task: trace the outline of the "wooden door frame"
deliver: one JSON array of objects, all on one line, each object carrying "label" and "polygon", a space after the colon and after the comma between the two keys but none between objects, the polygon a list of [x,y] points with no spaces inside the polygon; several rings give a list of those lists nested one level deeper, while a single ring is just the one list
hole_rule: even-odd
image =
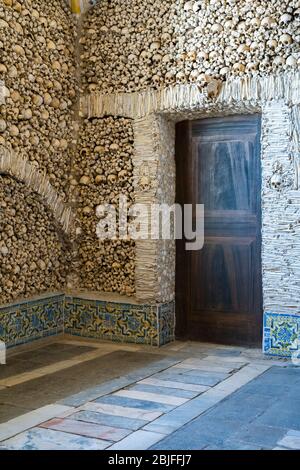
[{"label": "wooden door frame", "polygon": [[[190,257],[186,256],[184,236],[183,238],[176,241],[176,253],[175,294],[176,316],[176,337],[183,339],[187,337],[187,321],[188,317],[186,311],[190,311],[190,290],[187,288],[191,281]],[[176,175],[181,174],[181,178],[176,177],[176,202],[182,206],[183,203],[192,203],[193,189],[192,185],[185,185],[183,181],[192,181],[191,169],[192,165],[187,166],[182,156],[184,150],[188,159],[192,159],[191,145],[192,129],[190,120],[177,123],[176,130],[175,156],[176,168]],[[178,130],[182,130],[183,139],[178,139],[179,134]]]},{"label": "wooden door frame", "polygon": [[[193,159],[192,144],[192,123],[194,119],[182,121],[177,123],[175,137],[176,138],[175,149],[176,175],[180,172],[181,178],[176,177],[176,203],[182,205],[186,203],[192,204],[194,201],[195,179],[192,171],[193,165],[186,165],[186,159],[192,160]],[[191,307],[191,295],[189,287],[191,283],[191,258],[185,250],[185,242],[184,238],[176,241],[175,299],[176,311],[176,338],[181,339],[187,339],[188,333],[188,313]],[[259,342],[262,342],[263,332],[263,287],[262,264],[262,206],[258,214],[260,226],[260,236],[259,240],[260,250],[260,258],[261,260],[259,274],[259,280],[261,287],[261,313],[259,326],[260,332]],[[240,114],[238,112],[235,114],[231,114],[231,118]],[[181,132],[181,139],[177,138]],[[190,184],[183,184],[189,180]],[[261,148],[260,150],[260,163],[261,161]],[[184,153],[186,158],[181,158]],[[257,114],[262,115],[256,112],[251,115]],[[218,118],[223,117],[218,114]],[[261,131],[259,137],[261,140]],[[208,117],[213,119],[213,116]],[[206,117],[201,118],[206,120]]]}]

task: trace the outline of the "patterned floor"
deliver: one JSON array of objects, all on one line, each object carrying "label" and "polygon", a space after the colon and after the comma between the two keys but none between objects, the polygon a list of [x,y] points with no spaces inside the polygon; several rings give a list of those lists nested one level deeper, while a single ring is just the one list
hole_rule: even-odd
[{"label": "patterned floor", "polygon": [[[0,402],[5,402],[4,407],[14,407],[13,418],[0,425],[0,449],[41,449],[132,450],[159,449],[163,450],[218,449],[300,449],[300,369],[285,360],[273,360],[262,356],[259,351],[192,343],[176,343],[158,350],[138,346],[86,343],[64,339],[44,351],[40,349],[31,354],[31,367],[23,372],[19,362],[23,360],[22,355],[12,360],[11,373],[0,367]],[[44,388],[48,383],[57,385],[49,389],[46,401],[37,400],[42,406],[35,409],[26,397],[37,383],[39,396],[44,396]],[[23,400],[31,411],[22,414],[18,399],[23,390]],[[54,361],[48,358],[55,351],[69,351]],[[58,386],[56,381],[64,376],[64,385]],[[34,357],[41,357],[34,366]],[[65,393],[72,390],[73,394]]]}]

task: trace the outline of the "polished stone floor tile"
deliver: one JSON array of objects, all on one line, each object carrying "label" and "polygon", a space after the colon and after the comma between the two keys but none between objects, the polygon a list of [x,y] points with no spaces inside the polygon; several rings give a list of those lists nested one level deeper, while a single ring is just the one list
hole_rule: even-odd
[{"label": "polished stone floor tile", "polygon": [[[4,403],[0,403],[0,425],[8,421],[26,413],[32,410],[34,407],[30,408],[30,407],[27,408],[10,404]],[[0,399],[1,401],[1,396]]]},{"label": "polished stone floor tile", "polygon": [[184,362],[178,364],[169,369],[176,372],[176,371],[180,369],[183,369],[187,371],[201,371],[206,372],[221,373],[228,374],[232,373],[235,369],[236,368],[217,365],[213,365],[208,362],[203,361],[195,362],[197,363],[193,362],[184,361]]},{"label": "polished stone floor tile", "polygon": [[121,429],[105,425],[101,425],[93,423],[89,423],[71,419],[72,418],[62,419],[57,418],[46,422],[39,426],[43,428],[46,428],[78,435],[105,440],[116,442],[122,439],[127,436],[131,432],[129,430]]},{"label": "polished stone floor tile", "polygon": [[199,385],[208,386],[213,386],[220,382],[223,378],[227,378],[229,376],[226,374],[216,374],[207,372],[195,371],[188,371],[184,373],[176,372],[168,370],[155,375],[154,378],[162,380],[172,381],[179,382],[187,384]]},{"label": "polished stone floor tile", "polygon": [[147,409],[136,408],[130,407],[120,406],[113,404],[99,403],[93,402],[89,402],[81,407],[81,410],[88,411],[92,411],[104,413],[110,415],[130,418],[133,419],[141,419],[147,422],[151,421],[161,416],[162,412],[160,411],[155,411]]},{"label": "polished stone floor tile", "polygon": [[144,429],[151,431],[155,429],[159,429],[157,427],[158,424],[165,433],[170,433],[175,431],[187,423],[206,411],[210,408],[215,405],[217,399],[210,399],[210,397],[205,397],[204,395],[191,400],[183,405],[164,415],[160,417],[154,422],[147,425]]},{"label": "polished stone floor tile", "polygon": [[300,450],[300,431],[290,430],[282,439],[278,441],[277,445],[286,447],[287,448],[294,450]]},{"label": "polished stone floor tile", "polygon": [[[75,341],[71,344],[51,344],[26,353],[25,360],[21,357],[11,357],[9,368],[21,376],[25,372],[26,379],[13,385],[16,378],[12,376],[12,387],[0,389],[0,416],[4,409],[3,421],[35,408],[36,410],[0,425],[0,449],[82,449],[141,450],[149,448],[164,450],[222,449],[226,450],[293,449],[298,449],[300,437],[299,423],[300,419],[300,368],[288,363],[263,359],[261,353],[251,350],[195,343],[177,343],[158,350],[139,346],[129,347],[105,343],[94,347],[87,342]],[[46,373],[42,377],[35,377],[39,367]],[[64,370],[56,370],[58,363],[68,364]],[[0,387],[5,385],[0,374]],[[43,406],[56,401],[57,405]],[[87,358],[83,363],[80,357]]]},{"label": "polished stone floor tile", "polygon": [[5,441],[3,444],[11,450],[102,450],[108,447],[111,443],[107,441],[103,441],[99,439],[93,439],[53,430],[50,429],[34,428]]},{"label": "polished stone floor tile", "polygon": [[278,440],[282,438],[285,434],[286,430],[281,428],[277,428],[273,426],[269,426],[259,425],[255,423],[249,423],[243,426],[236,432],[231,436],[231,440],[235,442],[245,443],[249,445],[259,446],[259,447],[271,449],[277,444]]},{"label": "polished stone floor tile", "polygon": [[[18,408],[29,410],[43,406],[53,402],[63,400],[62,403],[72,406],[76,403],[71,400],[64,401],[65,397],[78,393],[93,386],[98,386],[104,384],[108,381],[130,372],[134,373],[137,369],[135,363],[148,365],[159,363],[162,356],[150,353],[136,353],[120,350],[88,361],[83,364],[79,364],[64,370],[33,379],[6,389],[0,390],[0,401],[4,406],[5,409],[11,407],[12,414],[8,415],[3,413],[3,421],[18,415],[12,413]],[[127,378],[123,386],[133,383],[134,379]],[[83,403],[89,400],[89,397],[85,397]],[[140,359],[134,359],[134,356],[140,356]],[[167,365],[171,362],[167,360]],[[161,370],[161,364],[158,369]]]},{"label": "polished stone floor tile", "polygon": [[210,354],[209,354],[203,359],[207,362],[214,364],[229,365],[234,368],[238,368],[250,362],[250,360],[242,356],[241,357],[237,356],[232,357],[225,355],[221,357],[216,355],[214,355],[214,350],[211,350]]},{"label": "polished stone floor tile", "polygon": [[115,379],[105,382],[97,386],[93,387],[61,400],[61,403],[66,405],[73,406],[80,406],[87,402],[92,401],[96,399],[114,392],[131,384],[133,379],[129,379],[125,376],[126,377],[119,377]]},{"label": "polished stone floor tile", "polygon": [[151,411],[167,412],[174,408],[174,406],[172,406],[145,400],[122,397],[115,395],[110,395],[112,396],[107,396],[100,399],[95,400],[95,403],[100,404],[118,405],[119,406],[133,408],[141,409]]},{"label": "polished stone floor tile", "polygon": [[105,425],[120,428],[132,430],[137,430],[145,425],[145,421],[141,419],[134,419],[121,416],[115,416],[103,413],[88,411],[80,411],[73,414],[69,417],[75,420]]},{"label": "polished stone floor tile", "polygon": [[129,436],[123,440],[111,446],[108,450],[145,450],[149,448],[154,444],[162,439],[164,436],[158,433],[149,432],[140,430],[133,433]]},{"label": "polished stone floor tile", "polygon": [[88,388],[84,391],[61,400],[61,403],[71,406],[80,406],[89,401],[92,401],[105,395],[107,395],[139,381],[172,365],[178,363],[178,359],[168,358],[157,360],[157,355],[153,355],[155,360],[145,367],[135,369],[135,371],[125,374],[126,370],[126,366],[125,364],[122,376],[111,380],[108,380],[101,384],[91,388]]},{"label": "polished stone floor tile", "polygon": [[193,398],[199,394],[199,392],[195,392],[186,390],[182,390],[177,388],[166,387],[160,386],[150,385],[139,383],[137,384],[129,387],[128,389],[130,390],[142,392],[154,393],[162,395],[166,395],[188,399],[189,399]]},{"label": "polished stone floor tile", "polygon": [[138,384],[144,384],[162,387],[174,388],[175,389],[191,391],[195,392],[202,393],[209,389],[209,386],[198,385],[180,382],[175,381],[158,379],[154,377],[152,377],[139,381]]},{"label": "polished stone floor tile", "polygon": [[[158,449],[178,449],[182,448],[197,449],[202,448],[207,440],[209,448],[229,449],[270,448],[283,445],[281,439],[285,439],[286,429],[292,429],[295,421],[300,422],[298,414],[300,407],[296,402],[287,402],[283,396],[274,396],[273,403],[268,397],[249,394],[248,389],[253,390],[253,383],[260,384],[269,381],[269,376],[274,376],[274,372],[270,369],[264,373],[259,375],[235,393],[230,393],[228,397],[208,409],[207,412],[191,420],[191,413],[188,421],[184,422],[184,416],[178,417],[184,425],[172,434],[166,437],[153,448]],[[145,428],[149,430],[160,429],[152,427],[158,424],[172,427],[177,421],[176,416],[177,409],[172,412],[159,418],[153,423],[148,424]],[[177,410],[180,411],[185,408],[188,414],[191,402],[201,402],[201,398],[216,391],[212,388],[211,390],[184,405]],[[290,383],[291,388],[297,384],[298,376],[294,376],[295,383]]]},{"label": "polished stone floor tile", "polygon": [[14,358],[8,359],[8,360],[6,365],[1,365],[0,368],[0,380],[6,379],[13,376],[26,372],[33,370],[38,367],[40,366],[35,363],[36,362],[28,361],[18,360],[13,357]]},{"label": "polished stone floor tile", "polygon": [[287,429],[294,429],[300,431],[300,397],[299,400],[295,400],[290,402],[279,400],[274,404],[266,408],[259,418],[256,419],[257,424],[279,427]]},{"label": "polished stone floor tile", "polygon": [[72,408],[57,404],[52,404],[36,410],[27,413],[10,420],[10,421],[0,424],[0,441],[7,439],[15,435],[55,417],[59,416],[67,411],[71,410]]},{"label": "polished stone floor tile", "polygon": [[151,402],[164,404],[172,406],[179,406],[187,402],[189,399],[179,397],[162,394],[157,393],[140,391],[132,390],[123,390],[116,392],[113,396],[129,398],[141,400],[146,400]]}]

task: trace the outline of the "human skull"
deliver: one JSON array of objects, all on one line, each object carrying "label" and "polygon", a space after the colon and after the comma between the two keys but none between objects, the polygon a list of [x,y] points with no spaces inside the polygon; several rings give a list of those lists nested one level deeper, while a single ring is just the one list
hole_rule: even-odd
[{"label": "human skull", "polygon": [[246,69],[246,70],[252,72],[252,71],[256,71],[257,69],[257,64],[253,62],[249,62],[248,64],[247,62]]},{"label": "human skull", "polygon": [[282,176],[278,173],[274,173],[271,178],[270,181],[270,187],[275,190],[280,190],[282,185]]},{"label": "human skull", "polygon": [[185,83],[186,81],[186,77],[184,72],[181,71],[177,73],[176,76],[176,82],[179,83]]},{"label": "human skull", "polygon": [[292,22],[292,15],[288,13],[283,14],[280,18],[280,24],[288,24],[291,20]]},{"label": "human skull", "polygon": [[175,81],[175,74],[173,72],[169,71],[168,71],[165,76],[165,80],[166,84],[173,84]]},{"label": "human skull", "polygon": [[192,83],[196,82],[198,78],[199,74],[198,70],[194,69],[195,70],[192,70],[189,76],[189,81]]},{"label": "human skull", "polygon": [[292,42],[292,38],[290,34],[284,33],[286,34],[281,35],[279,39],[280,43],[281,43],[286,46],[290,45]]},{"label": "human skull", "polygon": [[162,78],[162,77],[158,75],[154,75],[152,78],[152,80],[154,84],[154,85],[159,86],[161,84]]}]

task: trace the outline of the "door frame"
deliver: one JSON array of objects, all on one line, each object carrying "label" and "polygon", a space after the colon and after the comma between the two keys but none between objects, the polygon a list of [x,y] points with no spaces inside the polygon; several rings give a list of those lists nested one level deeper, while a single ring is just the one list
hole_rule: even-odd
[{"label": "door frame", "polygon": [[[300,74],[291,72],[258,76],[233,77],[222,82],[217,96],[208,95],[207,88],[195,84],[175,84],[159,90],[148,90],[130,94],[102,95],[95,93],[83,97],[81,104],[82,115],[87,118],[105,118],[112,115],[131,119],[134,133],[133,170],[133,189],[136,202],[143,204],[163,202],[172,205],[175,201],[175,123],[188,119],[262,113],[261,159],[262,163],[262,254],[264,339],[262,346],[264,352],[279,355],[289,354],[290,350],[279,343],[277,338],[278,322],[299,315],[299,303],[295,295],[295,281],[299,275],[299,269],[286,263],[286,256],[274,236],[275,231],[280,236],[287,249],[292,250],[299,245],[282,224],[291,214],[290,208],[297,209],[298,192],[300,188],[299,143],[297,136],[300,128],[299,109],[300,96],[299,92]],[[152,305],[146,318],[160,327],[161,338],[174,339],[175,311],[175,243],[158,240],[137,240],[135,254],[135,295],[127,300],[142,305]],[[145,166],[149,169],[147,187],[141,177]],[[159,305],[158,318],[153,319],[153,309],[157,310]],[[274,176],[280,183],[280,189],[273,181]],[[286,204],[290,193],[292,197],[290,206]]]},{"label": "door frame", "polygon": [[[193,196],[196,188],[194,188],[194,179],[192,173],[193,165],[186,165],[186,159],[193,160],[192,143],[192,124],[194,120],[207,119],[207,115],[200,118],[192,118],[178,122],[175,131],[175,153],[176,175],[181,174],[180,178],[176,177],[176,202],[182,206],[184,203],[189,204],[193,204]],[[192,281],[191,276],[192,271],[191,266],[192,261],[191,256],[185,249],[185,240],[176,240],[176,258],[175,281],[176,334],[176,338],[181,339],[188,339],[189,335],[188,320],[188,313],[191,309],[191,290],[189,287]],[[257,339],[254,343],[249,343],[244,346],[256,346],[261,344],[263,333],[263,287],[262,264],[262,203],[258,214],[257,214],[260,227],[259,246],[259,255],[260,259],[259,268],[259,281],[261,293],[260,300],[260,315],[255,316],[259,321],[258,327],[259,331]],[[262,115],[262,113],[255,112],[249,113],[235,112],[237,113],[230,113],[231,117],[243,115]],[[262,170],[262,151],[260,146],[259,162]],[[262,121],[258,138],[261,143],[262,127]],[[224,116],[216,115],[208,118],[215,118],[229,117],[228,115]],[[262,188],[262,171],[261,172],[261,177],[260,192]],[[181,139],[178,138],[181,131]],[[191,184],[183,184],[188,181]],[[182,158],[184,154],[186,158]]]}]

